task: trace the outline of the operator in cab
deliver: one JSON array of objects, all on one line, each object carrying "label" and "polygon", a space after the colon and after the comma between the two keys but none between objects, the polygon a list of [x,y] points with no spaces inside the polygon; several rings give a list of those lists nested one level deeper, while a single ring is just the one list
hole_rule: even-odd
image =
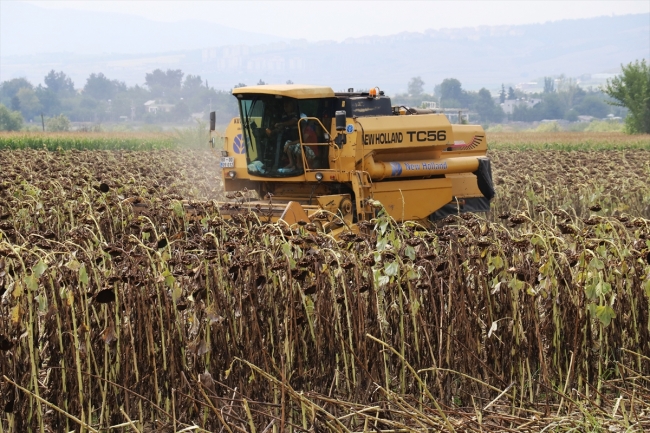
[{"label": "operator in cab", "polygon": [[283,104],[283,112],[278,122],[273,125],[273,129],[269,128],[266,128],[266,134],[269,140],[273,140],[273,136],[275,136],[276,148],[276,156],[272,170],[277,170],[279,167],[280,160],[279,160],[281,149],[283,149],[283,144],[287,141],[291,141],[296,139],[298,135],[297,131],[298,115],[295,101],[288,99],[284,99]]},{"label": "operator in cab", "polygon": [[[289,160],[289,164],[283,168],[283,171],[298,171],[302,172],[304,169],[303,159],[301,153],[301,147],[304,151],[308,166],[312,166],[316,156],[315,149],[307,145],[301,146],[299,138],[296,140],[286,140],[284,147],[284,153],[286,153]],[[306,119],[307,115],[301,113],[301,138],[303,144],[313,144],[318,142],[316,133],[311,125]]]},{"label": "operator in cab", "polygon": [[296,126],[298,121],[298,116],[295,101],[288,99],[284,99],[283,104],[283,113],[279,121],[280,122],[275,123],[273,129],[267,128],[266,131],[267,136],[270,136],[275,133],[281,134],[282,131],[286,128],[292,128]]}]

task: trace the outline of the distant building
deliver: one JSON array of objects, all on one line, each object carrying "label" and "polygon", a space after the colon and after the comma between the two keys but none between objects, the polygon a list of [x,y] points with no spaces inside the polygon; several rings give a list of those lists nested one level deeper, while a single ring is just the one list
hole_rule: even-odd
[{"label": "distant building", "polygon": [[159,100],[151,100],[144,103],[148,113],[169,112],[174,108],[174,104],[169,104],[163,103]]},{"label": "distant building", "polygon": [[540,91],[543,90],[537,82],[527,82],[523,83],[519,83],[515,85],[515,89],[521,90],[525,93],[535,93]]},{"label": "distant building", "polygon": [[530,98],[532,99],[525,99],[507,100],[503,102],[505,103],[500,104],[505,114],[513,114],[515,106],[526,106],[527,108],[531,108],[541,101],[541,99]]},{"label": "distant building", "polygon": [[590,122],[595,119],[594,118],[593,116],[584,115],[581,115],[577,116],[579,122],[583,122],[586,123]]},{"label": "distant building", "polygon": [[620,122],[622,122],[622,117],[616,116],[613,115],[613,114],[609,114],[606,116],[606,120]]}]

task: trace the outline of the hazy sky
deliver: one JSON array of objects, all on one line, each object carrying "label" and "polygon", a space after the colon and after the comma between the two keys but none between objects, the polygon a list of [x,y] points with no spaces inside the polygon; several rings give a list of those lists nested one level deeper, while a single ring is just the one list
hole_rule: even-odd
[{"label": "hazy sky", "polygon": [[373,35],[387,35],[407,31],[420,31],[432,29],[537,23],[560,20],[637,13],[650,13],[650,0],[616,1],[485,1],[236,1],[112,1],[94,0],[62,1],[28,1],[43,8],[71,9],[125,13],[160,21],[197,20],[208,21],[239,29],[294,39],[321,40],[342,40],[346,38]]}]

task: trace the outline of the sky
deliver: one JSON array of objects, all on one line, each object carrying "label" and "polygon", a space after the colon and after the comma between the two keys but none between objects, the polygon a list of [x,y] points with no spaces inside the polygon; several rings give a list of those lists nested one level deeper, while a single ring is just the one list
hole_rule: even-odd
[{"label": "sky", "polygon": [[139,16],[152,20],[168,22],[183,20],[194,20],[207,21],[242,30],[246,30],[291,39],[305,39],[309,41],[330,40],[340,41],[350,38],[374,35],[389,35],[407,31],[421,31],[433,29],[540,23],[560,20],[640,13],[650,13],[650,0],[588,1],[514,1],[442,1],[243,1],[118,1],[88,0],[66,1],[49,0],[27,2],[44,8],[115,12]]}]

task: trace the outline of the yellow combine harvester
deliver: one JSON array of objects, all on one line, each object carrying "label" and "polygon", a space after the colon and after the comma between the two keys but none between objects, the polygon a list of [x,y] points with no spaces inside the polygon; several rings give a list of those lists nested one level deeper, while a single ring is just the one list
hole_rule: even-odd
[{"label": "yellow combine harvester", "polygon": [[[239,103],[240,117],[232,120],[226,130],[220,157],[225,189],[236,201],[222,206],[223,215],[239,213],[246,208],[257,212],[262,220],[317,223],[327,230],[374,218],[379,202],[396,221],[414,220],[425,222],[463,211],[483,212],[489,210],[489,201],[494,195],[484,129],[480,126],[451,124],[446,116],[429,109],[417,109],[391,105],[391,100],[376,88],[366,92],[335,92],[329,87],[291,84],[287,85],[263,85],[237,88],[232,91]],[[257,201],[248,200],[251,191],[257,191]],[[215,130],[215,115],[211,113],[211,131]],[[213,147],[218,147],[216,137],[211,139]]]}]

